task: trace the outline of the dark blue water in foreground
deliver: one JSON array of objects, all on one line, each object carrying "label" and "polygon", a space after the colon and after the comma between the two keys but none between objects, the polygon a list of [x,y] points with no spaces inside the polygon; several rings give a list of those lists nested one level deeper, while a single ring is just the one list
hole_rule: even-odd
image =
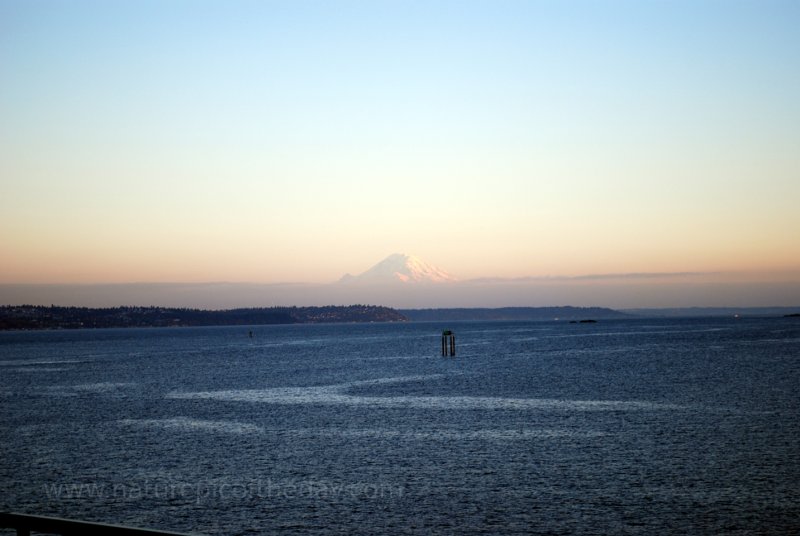
[{"label": "dark blue water in foreground", "polygon": [[[0,509],[206,534],[372,534],[379,533],[438,534],[798,533],[800,521],[800,320],[780,319],[647,320],[607,321],[596,324],[521,323],[289,326],[0,333]],[[441,359],[439,333],[444,326],[457,332],[458,358]]]}]

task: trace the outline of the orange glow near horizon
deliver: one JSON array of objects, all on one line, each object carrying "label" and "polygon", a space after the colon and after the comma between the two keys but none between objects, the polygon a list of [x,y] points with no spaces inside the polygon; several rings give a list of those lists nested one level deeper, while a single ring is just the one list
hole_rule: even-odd
[{"label": "orange glow near horizon", "polygon": [[[573,20],[557,4],[520,3],[500,9],[481,3],[454,13],[423,3],[414,17],[393,5],[364,4],[361,23],[343,19],[324,3],[304,11],[285,6],[298,19],[331,20],[328,38],[277,25],[270,3],[251,7],[258,24],[244,29],[223,3],[209,5],[188,24],[172,5],[82,4],[54,5],[46,18],[35,4],[19,3],[0,49],[0,113],[0,284],[179,282],[325,283],[366,270],[393,252],[413,253],[461,279],[573,277],[600,274],[697,272],[742,274],[774,282],[799,270],[800,188],[800,71],[795,51],[800,42],[792,17],[752,5],[692,7],[692,21],[709,32],[681,31],[687,8],[670,3],[601,7],[611,29]],[[641,28],[661,20],[672,21],[658,44],[642,34]],[[519,21],[544,21],[540,32],[526,31]],[[137,22],[152,31],[144,49]],[[108,41],[101,54],[92,43]],[[209,35],[237,37],[211,41]],[[555,50],[553,57],[532,51]]]}]

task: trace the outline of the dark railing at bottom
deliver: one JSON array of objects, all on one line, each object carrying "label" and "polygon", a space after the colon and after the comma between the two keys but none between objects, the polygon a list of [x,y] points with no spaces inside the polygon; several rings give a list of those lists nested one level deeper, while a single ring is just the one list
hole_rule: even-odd
[{"label": "dark railing at bottom", "polygon": [[80,521],[45,516],[0,512],[0,528],[8,528],[15,529],[18,536],[30,536],[32,532],[51,534],[57,534],[65,536],[154,536],[188,536],[182,533],[136,528],[119,525]]}]

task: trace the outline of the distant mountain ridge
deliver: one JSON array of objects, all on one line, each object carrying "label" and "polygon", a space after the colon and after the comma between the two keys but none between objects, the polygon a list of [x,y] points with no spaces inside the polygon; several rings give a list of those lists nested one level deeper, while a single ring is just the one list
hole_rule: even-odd
[{"label": "distant mountain ridge", "polygon": [[358,275],[345,274],[338,282],[348,284],[367,284],[372,285],[395,284],[423,284],[456,282],[456,278],[444,270],[428,263],[416,256],[397,253],[389,256],[366,271]]}]

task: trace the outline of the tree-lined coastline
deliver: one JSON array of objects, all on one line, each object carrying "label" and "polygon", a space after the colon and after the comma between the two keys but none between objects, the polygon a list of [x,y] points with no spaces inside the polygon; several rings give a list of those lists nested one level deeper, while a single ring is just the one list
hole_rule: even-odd
[{"label": "tree-lined coastline", "polygon": [[0,330],[12,330],[106,328],[151,327],[173,327],[318,323],[355,322],[394,322],[407,320],[402,314],[388,307],[358,304],[345,306],[240,308],[225,310],[211,310],[159,307],[124,307],[100,308],[28,305],[10,306],[0,306]]}]

